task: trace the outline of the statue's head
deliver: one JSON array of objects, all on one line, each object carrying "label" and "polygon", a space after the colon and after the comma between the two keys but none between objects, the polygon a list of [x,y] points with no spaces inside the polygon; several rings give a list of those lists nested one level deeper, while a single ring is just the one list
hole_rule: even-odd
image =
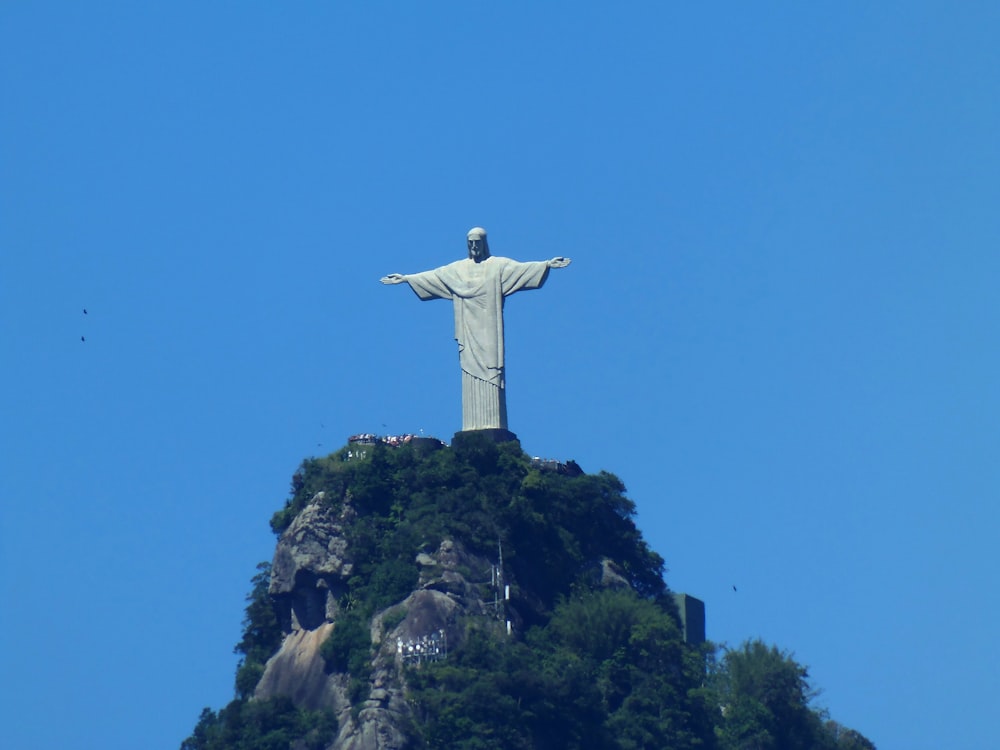
[{"label": "statue's head", "polygon": [[470,229],[467,235],[467,244],[470,259],[479,262],[489,257],[489,251],[486,230],[480,227],[475,227]]}]

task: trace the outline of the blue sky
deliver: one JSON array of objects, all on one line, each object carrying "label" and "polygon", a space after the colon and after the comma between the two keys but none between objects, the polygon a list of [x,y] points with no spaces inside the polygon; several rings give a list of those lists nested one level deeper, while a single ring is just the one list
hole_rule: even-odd
[{"label": "blue sky", "polygon": [[990,3],[505,3],[11,2],[0,5],[0,436],[3,456],[0,474],[0,665],[7,688],[0,712],[0,739],[6,748],[177,748],[203,709],[230,700],[244,598],[256,565],[274,551],[268,523],[302,457],[334,451],[354,432],[420,432],[448,440],[460,426],[459,373],[448,303],[421,303],[409,290],[378,285],[382,274],[426,270],[462,257],[468,227],[486,226],[494,254],[529,260],[568,255],[574,264],[506,305],[509,422],[528,452],[619,474],[639,508],[638,526],[668,564],[667,583],[706,601],[709,638],[732,645],[759,636],[805,663],[833,718],[864,733],[882,749],[991,748],[1000,675],[998,574],[1000,187],[1000,6]]}]

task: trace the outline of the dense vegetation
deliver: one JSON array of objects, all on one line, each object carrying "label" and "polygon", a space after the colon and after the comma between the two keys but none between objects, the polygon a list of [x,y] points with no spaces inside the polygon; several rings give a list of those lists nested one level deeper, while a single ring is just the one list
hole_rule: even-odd
[{"label": "dense vegetation", "polygon": [[[293,478],[291,499],[270,521],[279,535],[319,490],[333,507],[349,502],[356,514],[346,532],[355,568],[341,602],[341,614],[322,651],[330,670],[349,674],[351,701],[367,698],[371,664],[370,617],[404,598],[417,583],[416,554],[435,550],[444,538],[460,541],[469,552],[493,558],[499,541],[503,543],[505,575],[519,587],[517,614],[524,627],[517,638],[500,637],[493,620],[465,624],[475,635],[445,660],[407,669],[406,677],[414,719],[412,747],[475,750],[533,748],[777,750],[863,750],[875,747],[861,735],[831,722],[813,706],[807,671],[787,654],[755,640],[731,651],[683,643],[674,602],[663,580],[663,560],[644,543],[633,521],[635,508],[620,480],[609,473],[558,472],[535,467],[516,443],[496,444],[477,435],[458,435],[452,448],[368,446],[363,460],[346,448],[329,456],[305,461]],[[207,709],[181,750],[261,749],[322,746],[336,731],[332,716],[301,711],[279,701],[249,701],[269,655],[280,645],[281,632],[267,593],[268,567],[262,566],[253,582],[238,653],[242,656],[236,679],[236,700],[217,714]],[[599,586],[600,563],[609,558],[631,587],[612,589]]]},{"label": "dense vegetation", "polygon": [[270,576],[270,563],[261,563],[253,579],[243,622],[243,635],[233,651],[240,655],[235,682],[236,698],[217,713],[205,707],[191,736],[181,744],[181,750],[288,750],[295,742],[295,750],[322,750],[336,737],[337,721],[332,711],[310,711],[299,709],[287,698],[276,698],[269,700],[249,700],[264,670],[264,663],[280,646],[282,635],[268,591]]}]

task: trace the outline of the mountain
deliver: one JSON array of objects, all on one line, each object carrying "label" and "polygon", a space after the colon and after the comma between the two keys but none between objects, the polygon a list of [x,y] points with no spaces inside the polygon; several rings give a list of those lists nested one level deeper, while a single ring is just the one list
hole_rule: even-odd
[{"label": "mountain", "polygon": [[811,706],[807,671],[782,651],[755,641],[721,652],[685,630],[677,605],[663,578],[663,559],[646,545],[634,523],[635,507],[617,476],[585,473],[573,462],[544,461],[526,456],[516,440],[496,441],[494,434],[458,433],[450,447],[429,437],[387,441],[361,435],[330,456],[306,460],[293,477],[291,497],[270,522],[279,539],[272,563],[261,565],[249,596],[236,679],[236,698],[218,713],[206,708],[181,750],[278,750],[371,750],[565,748],[611,749],[666,748],[875,748],[863,735],[832,722]]}]

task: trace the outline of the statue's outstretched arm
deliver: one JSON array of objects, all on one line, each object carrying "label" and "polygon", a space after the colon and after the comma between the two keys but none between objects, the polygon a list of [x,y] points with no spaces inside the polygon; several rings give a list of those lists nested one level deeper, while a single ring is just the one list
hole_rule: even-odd
[{"label": "statue's outstretched arm", "polygon": [[381,283],[386,284],[397,284],[401,283],[405,281],[405,275],[396,273],[392,273],[380,279]]},{"label": "statue's outstretched arm", "polygon": [[571,263],[571,259],[559,256],[552,259],[547,262],[549,268],[563,268],[567,266]]}]

